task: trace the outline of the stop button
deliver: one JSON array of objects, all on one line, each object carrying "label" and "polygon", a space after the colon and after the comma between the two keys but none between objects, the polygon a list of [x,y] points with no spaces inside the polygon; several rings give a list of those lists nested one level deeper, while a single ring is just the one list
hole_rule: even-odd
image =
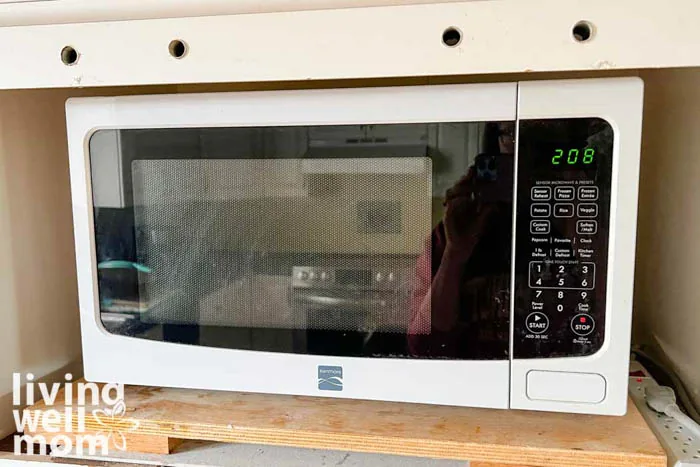
[{"label": "stop button", "polygon": [[579,336],[586,336],[592,333],[595,327],[595,321],[590,315],[586,314],[578,314],[572,318],[571,324],[571,328],[574,333]]}]

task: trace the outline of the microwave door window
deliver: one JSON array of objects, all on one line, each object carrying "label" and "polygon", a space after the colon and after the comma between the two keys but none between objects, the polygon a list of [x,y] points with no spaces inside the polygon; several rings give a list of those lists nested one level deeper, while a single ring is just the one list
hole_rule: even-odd
[{"label": "microwave door window", "polygon": [[100,130],[89,141],[101,320],[106,331],[132,337],[214,347],[327,355],[391,358],[507,359],[513,186],[512,122],[343,126]]}]

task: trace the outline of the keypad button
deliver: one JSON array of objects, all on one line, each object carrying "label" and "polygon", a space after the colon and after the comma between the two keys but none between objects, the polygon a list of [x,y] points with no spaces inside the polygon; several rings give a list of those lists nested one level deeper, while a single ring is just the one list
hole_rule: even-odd
[{"label": "keypad button", "polygon": [[551,198],[551,187],[533,187],[531,190],[531,199],[534,201],[549,201]]},{"label": "keypad button", "polygon": [[554,217],[561,218],[570,218],[574,216],[574,205],[569,203],[559,203],[554,205]]},{"label": "keypad button", "polygon": [[572,332],[577,335],[582,337],[587,336],[591,334],[595,328],[595,321],[592,316],[585,313],[581,313],[574,316],[571,321],[571,328]]},{"label": "keypad button", "polygon": [[582,201],[597,201],[599,192],[598,187],[594,186],[583,186],[578,188],[578,199]]},{"label": "keypad button", "polygon": [[584,235],[592,235],[597,233],[597,221],[593,220],[578,220],[576,226],[576,230],[577,234]]},{"label": "keypad button", "polygon": [[595,252],[592,248],[578,248],[576,251],[577,256],[581,259],[593,259],[593,256]]},{"label": "keypad button", "polygon": [[550,230],[550,222],[547,220],[532,220],[530,223],[530,234],[549,234]]},{"label": "keypad button", "polygon": [[533,289],[579,290],[585,291],[594,289],[595,285],[595,263],[591,262],[584,262],[576,264],[570,264],[566,261],[573,258],[563,250],[562,256],[557,260],[565,260],[560,262],[531,261],[529,266],[528,281],[529,287]]},{"label": "keypad button", "polygon": [[548,272],[547,265],[543,262],[534,261],[530,263],[529,280],[529,286],[532,288],[539,288],[548,286],[549,284],[545,282],[545,276],[550,276],[550,273]]},{"label": "keypad button", "polygon": [[539,312],[533,312],[528,315],[525,320],[525,326],[528,332],[535,334],[541,334],[547,331],[549,327],[549,319],[545,313]]},{"label": "keypad button", "polygon": [[553,247],[554,258],[557,259],[571,259],[573,256],[573,251],[569,248],[563,248],[555,247],[554,249]]},{"label": "keypad button", "polygon": [[576,267],[576,271],[582,281],[586,279],[588,286],[593,287],[593,282],[595,278],[595,263],[591,262],[583,262]]},{"label": "keypad button", "polygon": [[575,199],[575,191],[574,187],[566,186],[564,187],[555,187],[554,196],[555,200],[562,201],[570,201]]},{"label": "keypad button", "polygon": [[598,213],[598,204],[578,204],[578,217],[587,218],[593,218],[597,217]]},{"label": "keypad button", "polygon": [[531,204],[531,217],[549,217],[551,214],[551,206],[548,204],[537,203],[539,204]]}]

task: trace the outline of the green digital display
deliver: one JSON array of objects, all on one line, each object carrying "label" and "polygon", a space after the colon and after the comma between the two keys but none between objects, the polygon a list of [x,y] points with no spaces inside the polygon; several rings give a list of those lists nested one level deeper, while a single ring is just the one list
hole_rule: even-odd
[{"label": "green digital display", "polygon": [[587,165],[593,164],[595,160],[595,149],[591,148],[586,148],[582,150],[574,148],[570,149],[555,149],[554,154],[551,159],[552,165],[560,166]]}]

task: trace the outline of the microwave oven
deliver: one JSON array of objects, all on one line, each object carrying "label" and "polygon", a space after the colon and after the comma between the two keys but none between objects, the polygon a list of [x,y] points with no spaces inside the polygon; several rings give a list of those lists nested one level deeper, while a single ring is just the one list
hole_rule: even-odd
[{"label": "microwave oven", "polygon": [[618,415],[625,413],[631,323],[643,85],[636,77],[507,83],[82,98],[70,99],[66,105],[84,366],[87,380],[132,384],[485,407]]}]

